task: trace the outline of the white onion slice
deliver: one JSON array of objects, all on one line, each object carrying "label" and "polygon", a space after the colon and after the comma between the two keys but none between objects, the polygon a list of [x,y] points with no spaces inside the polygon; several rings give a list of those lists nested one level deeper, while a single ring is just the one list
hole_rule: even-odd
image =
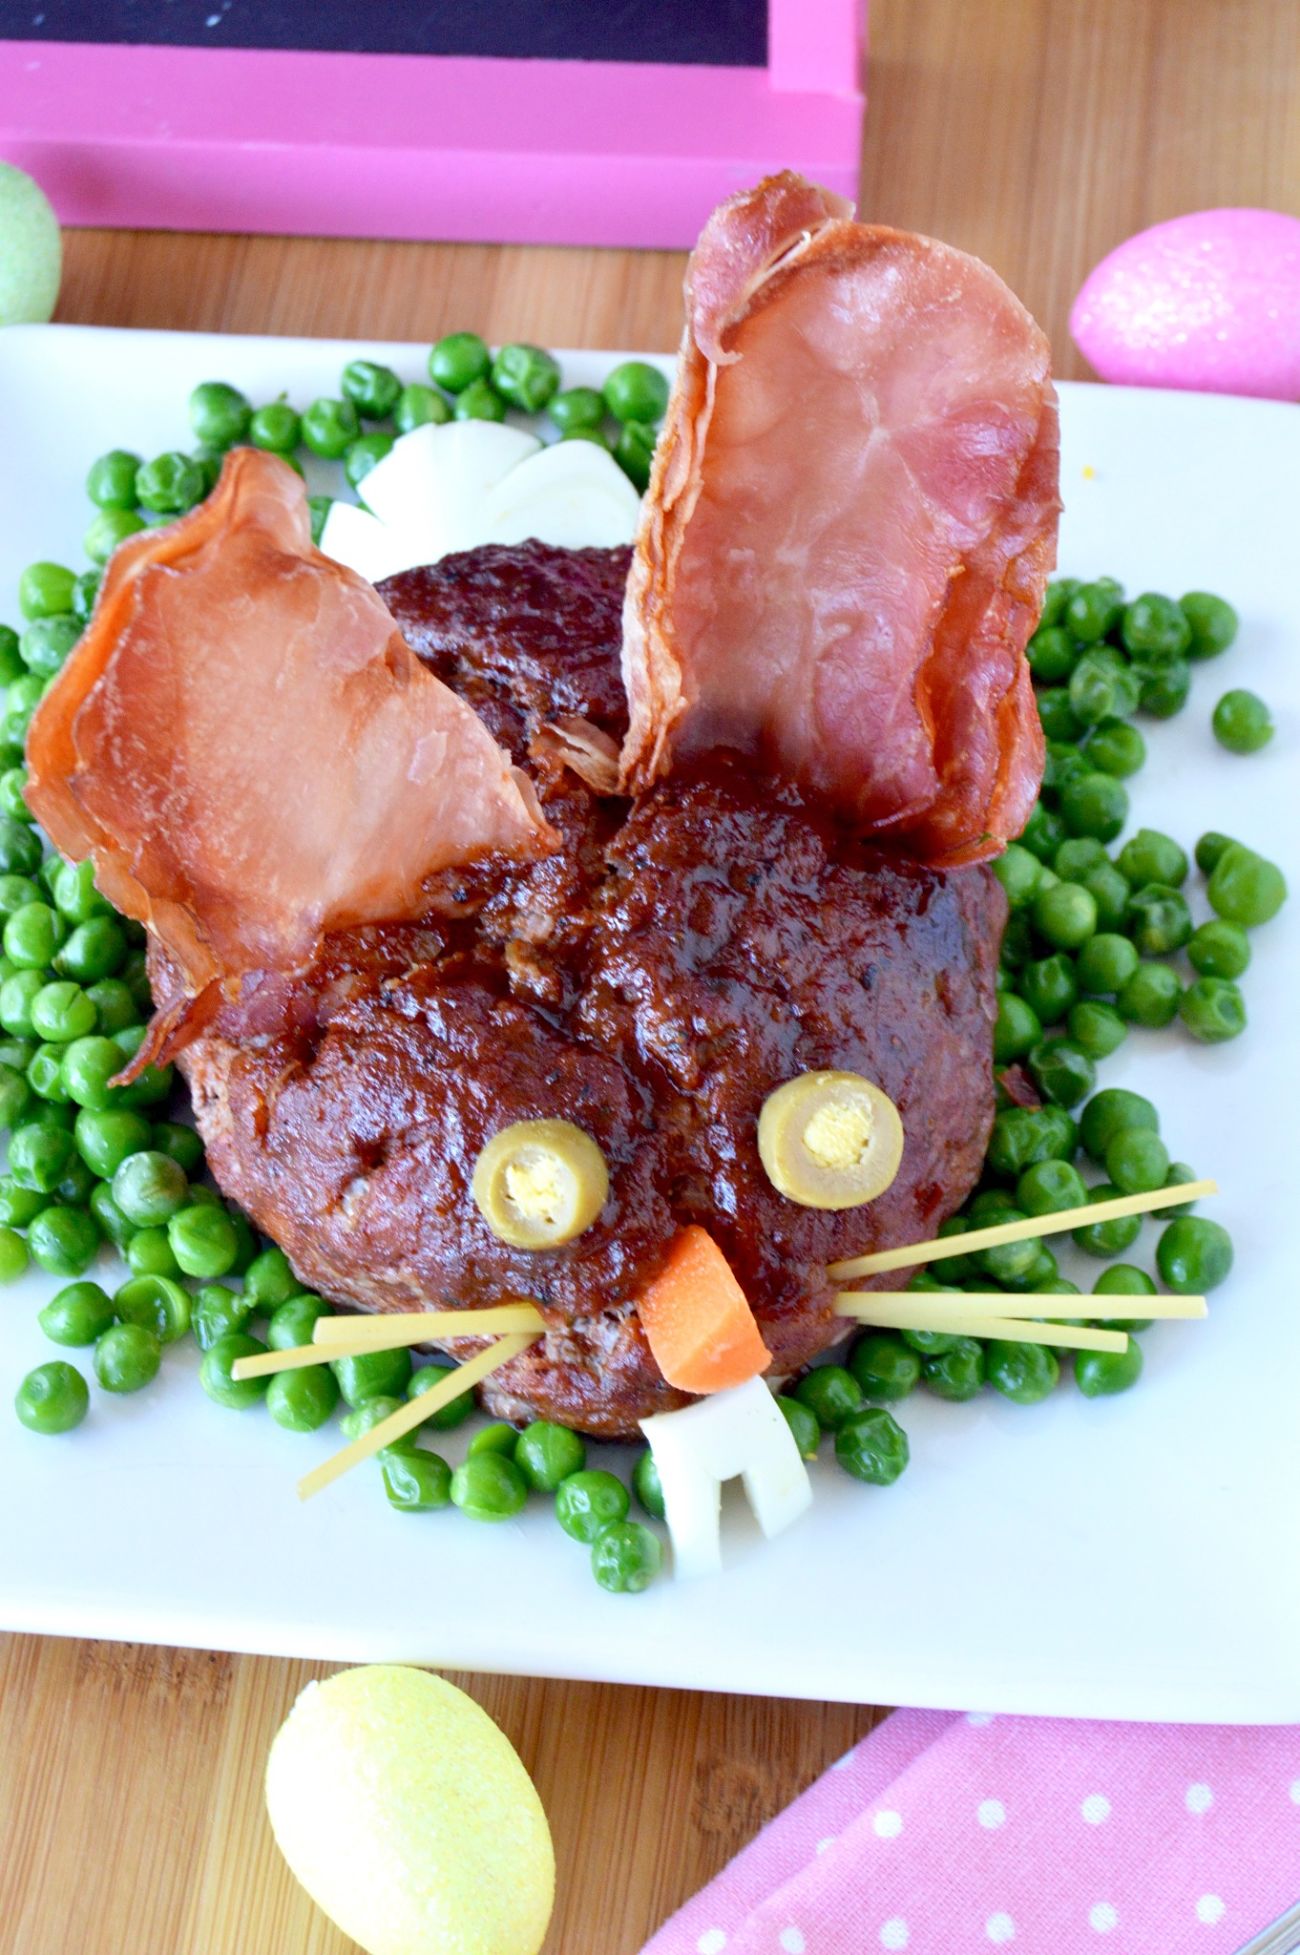
[{"label": "white onion slice", "polygon": [[510,425],[481,421],[426,424],[399,438],[388,455],[366,474],[357,490],[365,504],[385,524],[426,538],[422,563],[429,563],[454,550],[467,549],[487,540],[480,511],[484,496],[541,446],[536,437]]},{"label": "white onion slice", "polygon": [[510,545],[532,538],[549,545],[561,547],[611,547],[633,541],[640,513],[640,498],[626,475],[606,450],[585,439],[555,442],[518,464],[487,493],[480,508],[478,541]]}]

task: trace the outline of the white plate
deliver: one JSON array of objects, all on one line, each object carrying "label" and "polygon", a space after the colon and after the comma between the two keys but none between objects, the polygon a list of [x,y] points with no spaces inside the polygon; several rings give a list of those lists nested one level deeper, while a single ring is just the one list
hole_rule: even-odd
[{"label": "white plate", "polygon": [[[1104,1082],[1151,1090],[1174,1152],[1224,1184],[1214,1211],[1234,1231],[1239,1263],[1207,1326],[1153,1329],[1141,1387],[1126,1397],[1090,1403],[1066,1385],[1044,1406],[1020,1409],[991,1394],[960,1408],[917,1395],[904,1406],[914,1464],[890,1493],[866,1489],[823,1462],[810,1518],[771,1546],[735,1520],[723,1578],[696,1586],[662,1581],[638,1599],[605,1596],[542,1503],[498,1529],[389,1511],[373,1473],[363,1470],[301,1507],[294,1478],[337,1443],[334,1432],[303,1438],[211,1405],[197,1387],[193,1352],[168,1353],[164,1377],[148,1392],[115,1403],[97,1392],[85,1427],[62,1442],[28,1435],[8,1412],[8,1397],[27,1368],[52,1354],[32,1319],[53,1280],[30,1277],[5,1295],[0,1382],[0,1620],[15,1628],[358,1660],[403,1658],[457,1667],[894,1703],[1149,1719],[1300,1721],[1300,1447],[1295,1132],[1300,1096],[1300,887],[1280,919],[1259,933],[1245,984],[1252,1024],[1239,1043],[1211,1050],[1139,1031],[1104,1069]],[[1300,683],[1300,587],[1293,548],[1300,508],[1300,409],[1249,401],[1069,385],[1063,391],[1064,570],[1121,576],[1131,589],[1209,587],[1232,597],[1244,619],[1237,648],[1197,672],[1191,706],[1178,721],[1148,728],[1152,759],[1135,784],[1134,817],[1191,841],[1218,826],[1266,849],[1295,874]],[[223,375],[262,398],[333,391],[344,359],[373,349],[329,342],[22,328],[0,333],[0,423],[6,432],[0,543],[0,617],[13,616],[16,573],[32,557],[77,558],[86,464],[114,443],[151,452],[186,441],[184,401],[194,381]],[[1241,760],[1217,749],[1207,719],[1221,690],[1245,682],[1272,701],[1279,731],[1267,753]],[[571,380],[598,380],[611,355],[566,355]],[[422,373],[420,348],[378,349],[408,378]]]}]

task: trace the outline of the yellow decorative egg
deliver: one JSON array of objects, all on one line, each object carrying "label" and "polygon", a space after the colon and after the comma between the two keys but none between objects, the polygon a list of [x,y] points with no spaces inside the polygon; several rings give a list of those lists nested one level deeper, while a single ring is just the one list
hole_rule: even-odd
[{"label": "yellow decorative egg", "polygon": [[293,1873],[324,1912],[370,1955],[536,1955],[546,1933],[554,1899],[554,1858],[548,1823],[536,1790],[512,1746],[486,1713],[467,1695],[430,1672],[402,1666],[377,1665],[344,1671],[303,1690],[271,1747],[266,1776],[267,1807],[277,1841]]}]

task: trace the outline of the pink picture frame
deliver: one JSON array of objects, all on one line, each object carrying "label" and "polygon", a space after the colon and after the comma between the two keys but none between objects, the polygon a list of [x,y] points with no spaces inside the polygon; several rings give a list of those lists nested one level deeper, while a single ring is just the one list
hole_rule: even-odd
[{"label": "pink picture frame", "polygon": [[862,123],[866,0],[769,0],[768,63],[764,68],[353,54],[0,40],[0,156],[38,179],[64,224],[376,237],[669,247],[689,246],[714,203],[773,169],[789,166],[850,197],[856,196]]}]

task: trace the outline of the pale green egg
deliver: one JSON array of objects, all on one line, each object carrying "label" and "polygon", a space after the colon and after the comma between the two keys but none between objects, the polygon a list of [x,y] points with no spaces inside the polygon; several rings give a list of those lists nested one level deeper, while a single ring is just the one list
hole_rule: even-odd
[{"label": "pale green egg", "polygon": [[58,295],[62,262],[61,237],[58,222],[46,197],[31,178],[13,166],[0,161],[0,326],[50,320]]},{"label": "pale green egg", "polygon": [[547,1819],[532,1783],[508,1740],[475,1701],[431,1672],[400,1666],[377,1665],[343,1671],[303,1691],[272,1745],[266,1776],[267,1807],[276,1839],[292,1871],[323,1911],[369,1955],[536,1955],[546,1933],[554,1898],[554,1859]]}]

